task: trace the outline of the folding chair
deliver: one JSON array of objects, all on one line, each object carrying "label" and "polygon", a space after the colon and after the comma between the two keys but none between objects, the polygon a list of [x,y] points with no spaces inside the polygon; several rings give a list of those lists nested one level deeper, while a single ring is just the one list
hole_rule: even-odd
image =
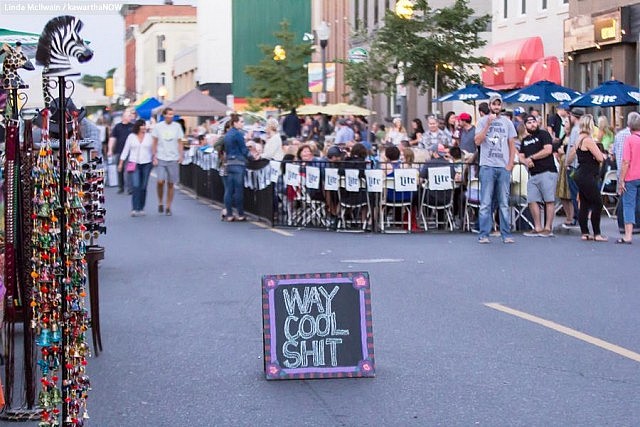
[{"label": "folding chair", "polygon": [[[405,201],[405,192],[396,191],[395,177],[387,177],[385,180],[385,188],[382,193],[380,208],[380,227],[382,233],[388,233],[392,232],[403,233],[410,233],[412,225],[411,211],[412,201],[412,197]],[[396,220],[396,213],[400,214],[400,220]],[[395,227],[395,229],[389,231],[388,227]],[[404,220],[405,216],[407,219],[406,223]]]},{"label": "folding chair", "polygon": [[366,190],[366,182],[364,178],[358,178],[358,191],[349,191],[346,182],[346,176],[340,176],[340,188],[338,192],[339,206],[339,212],[340,220],[338,226],[338,231],[356,231],[361,232],[366,231],[367,227],[370,223],[371,215],[370,205],[367,191]]},{"label": "folding chair", "polygon": [[477,218],[479,213],[480,205],[480,182],[478,178],[470,178],[467,184],[466,197],[464,213],[463,230],[470,231],[472,230],[471,221],[471,214]]},{"label": "folding chair", "polygon": [[521,164],[516,164],[513,169],[511,175],[510,205],[513,210],[512,221],[512,229],[518,229],[517,225],[519,220],[523,221],[533,229],[535,229],[534,225],[525,214],[525,212],[528,208],[527,195],[527,186],[529,177],[529,173],[526,167]]},{"label": "folding chair", "polygon": [[296,190],[296,194],[292,206],[293,208],[290,217],[289,225],[307,227],[307,226],[318,227],[324,227],[327,225],[326,216],[326,204],[324,200],[314,199],[311,194],[310,189],[307,188],[303,176],[302,183]]},{"label": "folding chair", "polygon": [[423,189],[421,201],[421,216],[424,230],[428,231],[428,224],[427,217],[431,211],[435,217],[436,230],[439,225],[439,220],[438,216],[439,212],[443,212],[445,216],[445,222],[452,232],[454,228],[453,221],[453,179],[451,176],[451,166],[444,166],[442,167],[431,167],[427,169],[428,180],[422,183]]},{"label": "folding chair", "polygon": [[[609,218],[616,218],[615,211],[616,213],[617,206],[620,202],[620,198],[617,192],[617,171],[609,169],[605,174],[602,182],[600,192],[603,199],[603,208],[607,214]],[[613,207],[607,205],[608,199],[612,199],[616,202]],[[606,188],[608,184],[609,188]]]}]

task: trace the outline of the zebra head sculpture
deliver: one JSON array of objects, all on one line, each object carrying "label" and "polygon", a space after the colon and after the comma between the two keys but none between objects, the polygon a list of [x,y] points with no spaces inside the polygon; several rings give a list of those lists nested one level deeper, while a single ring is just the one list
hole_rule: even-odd
[{"label": "zebra head sculpture", "polygon": [[70,57],[74,57],[81,63],[89,61],[93,56],[93,51],[89,49],[79,34],[83,26],[81,21],[72,16],[65,15],[51,19],[45,26],[39,40],[36,53],[36,64],[44,66],[43,75],[52,76],[61,76],[75,74],[71,68]]},{"label": "zebra head sculpture", "polygon": [[0,73],[0,83],[4,89],[24,89],[29,87],[22,79],[17,72],[17,69],[22,68],[28,70],[33,70],[35,69],[33,64],[24,54],[21,50],[21,45],[18,41],[15,48],[7,44],[2,45],[2,50],[5,54],[3,65],[2,73]]}]

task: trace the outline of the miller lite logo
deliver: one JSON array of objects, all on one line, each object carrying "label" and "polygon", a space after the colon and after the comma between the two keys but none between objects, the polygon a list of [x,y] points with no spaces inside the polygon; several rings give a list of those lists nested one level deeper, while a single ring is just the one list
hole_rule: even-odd
[{"label": "miller lite logo", "polygon": [[571,98],[568,93],[564,92],[555,92],[551,93],[551,95],[554,99],[560,102],[565,101],[571,101]]},{"label": "miller lite logo", "polygon": [[478,98],[478,94],[462,94],[458,97],[461,101],[477,99]]},{"label": "miller lite logo", "polygon": [[534,102],[539,100],[540,98],[539,96],[526,94],[520,94],[517,99],[517,102]]},{"label": "miller lite logo", "polygon": [[614,95],[591,95],[592,101],[592,103],[596,105],[600,105],[610,103],[615,103],[618,96]]}]

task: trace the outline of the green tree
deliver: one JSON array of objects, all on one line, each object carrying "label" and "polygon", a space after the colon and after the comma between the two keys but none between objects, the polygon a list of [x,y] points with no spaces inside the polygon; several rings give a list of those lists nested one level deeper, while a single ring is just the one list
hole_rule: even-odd
[{"label": "green tree", "polygon": [[105,78],[100,76],[84,74],[82,76],[79,81],[84,85],[88,87],[95,88],[105,88]]},{"label": "green tree", "polygon": [[308,95],[307,82],[307,70],[305,65],[309,62],[313,47],[307,43],[295,43],[296,34],[289,30],[289,23],[285,20],[280,23],[280,30],[274,33],[275,38],[279,41],[275,44],[283,47],[286,58],[279,60],[274,59],[274,45],[261,45],[260,48],[265,56],[258,64],[245,67],[245,71],[253,80],[250,89],[253,97],[263,99],[262,105],[275,107],[282,110],[289,110],[302,104],[304,99]]},{"label": "green tree", "polygon": [[[456,0],[452,6],[439,9],[432,9],[427,0],[414,0],[413,13],[410,17],[400,17],[391,11],[387,11],[384,20],[384,25],[368,40],[370,48],[369,61],[365,66],[358,64],[347,64],[345,75],[347,85],[355,84],[354,91],[365,86],[370,93],[383,92],[393,92],[397,76],[405,84],[413,84],[423,93],[435,85],[436,73],[438,76],[438,84],[442,91],[452,90],[471,81],[479,81],[479,76],[473,72],[473,65],[487,65],[491,62],[486,57],[473,55],[475,50],[485,45],[486,41],[480,38],[478,34],[486,29],[491,19],[490,15],[475,17],[473,9],[468,6],[468,0]],[[368,83],[364,85],[361,81],[365,81],[369,75]],[[401,62],[404,66],[398,67]]]}]

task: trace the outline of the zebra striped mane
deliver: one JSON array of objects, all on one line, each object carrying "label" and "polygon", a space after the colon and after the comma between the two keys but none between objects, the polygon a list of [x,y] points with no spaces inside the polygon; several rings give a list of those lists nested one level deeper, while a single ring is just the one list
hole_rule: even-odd
[{"label": "zebra striped mane", "polygon": [[[76,21],[76,17],[65,15],[63,16],[55,17],[47,22],[39,39],[36,54],[36,61],[38,65],[49,66],[51,58],[52,42],[54,35],[65,32],[65,27],[69,26]],[[77,21],[78,22],[76,31],[79,31],[82,27],[82,21]]]}]

